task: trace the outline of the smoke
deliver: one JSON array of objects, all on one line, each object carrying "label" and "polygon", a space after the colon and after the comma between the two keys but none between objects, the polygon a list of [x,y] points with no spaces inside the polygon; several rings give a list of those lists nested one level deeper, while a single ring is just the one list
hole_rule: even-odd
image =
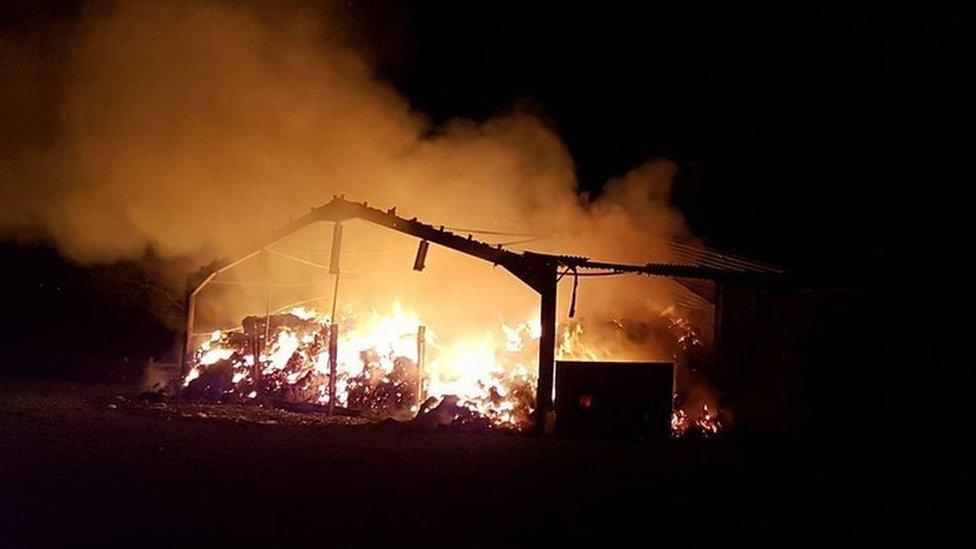
[{"label": "smoke", "polygon": [[[652,161],[608,183],[598,200],[578,194],[572,159],[554,129],[531,109],[516,106],[507,114],[484,121],[454,120],[436,126],[372,71],[368,60],[346,45],[349,39],[334,15],[301,9],[207,2],[117,2],[86,10],[80,23],[48,43],[49,35],[4,37],[0,112],[6,122],[0,132],[0,231],[11,237],[50,239],[70,259],[88,263],[137,257],[149,247],[165,257],[192,257],[199,265],[232,253],[250,241],[340,194],[437,224],[534,234],[540,239],[511,248],[576,254],[621,261],[667,260],[666,239],[687,232],[667,196],[677,167],[664,159]],[[360,223],[348,223],[344,242],[342,299],[349,305],[384,306],[395,298],[411,303],[436,325],[497,320],[498,316],[535,314],[535,296],[519,282],[487,265],[447,250],[432,248],[423,274],[410,271],[416,241]],[[584,280],[580,287],[580,314],[628,314],[667,306],[667,291],[659,280],[629,278],[625,280]],[[272,276],[275,307],[317,295],[331,298],[331,282],[320,271],[276,257],[227,275],[240,281]],[[214,325],[235,321],[269,299],[262,285],[215,288],[201,316]],[[312,227],[280,243],[282,252],[325,263],[330,227]],[[514,239],[485,237],[495,243]]]}]

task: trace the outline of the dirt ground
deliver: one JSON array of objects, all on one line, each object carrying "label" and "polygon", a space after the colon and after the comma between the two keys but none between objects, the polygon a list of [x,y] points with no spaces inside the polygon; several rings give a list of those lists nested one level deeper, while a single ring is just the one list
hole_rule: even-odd
[{"label": "dirt ground", "polygon": [[[831,452],[856,450],[802,447],[782,441],[745,442],[739,436],[709,441],[676,441],[663,445],[635,442],[553,440],[500,434],[417,431],[389,424],[358,424],[299,414],[200,406],[150,405],[133,400],[134,389],[118,386],[0,380],[0,547],[41,546],[179,545],[184,546],[296,545],[473,547],[574,543],[588,540],[611,546],[663,542],[694,545],[730,541],[846,540],[880,527],[895,535],[909,527],[898,518],[905,510],[899,500],[878,496],[880,464],[867,463],[854,474],[840,475]],[[846,469],[859,459],[843,460]]]}]

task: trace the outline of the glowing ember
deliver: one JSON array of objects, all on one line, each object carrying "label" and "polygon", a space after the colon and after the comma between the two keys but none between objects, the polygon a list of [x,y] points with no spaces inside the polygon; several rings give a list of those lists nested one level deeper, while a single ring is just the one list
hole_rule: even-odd
[{"label": "glowing ember", "polygon": [[[245,332],[216,332],[195,351],[194,363],[184,381],[189,397],[229,400],[253,399],[262,396],[290,401],[323,404],[329,403],[328,380],[329,369],[328,338],[333,326],[328,316],[306,308],[295,308],[287,314],[271,316],[268,341],[263,341],[265,318],[252,317],[245,321]],[[538,321],[515,325],[502,325],[496,333],[485,333],[477,337],[448,342],[439,341],[435,332],[427,329],[425,339],[427,364],[423,365],[423,386],[431,408],[450,394],[457,397],[458,405],[489,421],[491,425],[520,429],[529,425],[535,391],[534,365],[540,332]],[[395,302],[388,312],[373,311],[357,319],[340,319],[337,350],[336,405],[381,415],[409,417],[421,406],[417,333],[421,323],[417,315]],[[254,369],[254,348],[258,349],[258,369]]]},{"label": "glowing ember", "polygon": [[682,437],[692,432],[697,433],[707,438],[716,435],[723,428],[716,412],[710,410],[708,405],[704,404],[701,410],[696,417],[692,417],[688,413],[681,409],[676,410],[672,415],[671,424],[672,435],[676,437]]},{"label": "glowing ember", "polygon": [[[447,403],[453,420],[478,418],[490,426],[519,429],[530,426],[535,397],[537,358],[541,326],[537,320],[516,324],[500,324],[497,330],[443,342],[427,327],[424,338],[425,365],[418,365],[418,331],[423,324],[418,315],[396,302],[385,312],[374,310],[355,318],[339,318],[336,362],[335,405],[376,417],[396,417],[405,419]],[[334,325],[328,316],[307,308],[294,308],[286,314],[245,318],[243,331],[214,332],[196,350],[191,368],[183,381],[187,397],[225,401],[250,401],[263,399],[313,404],[329,404],[329,337]],[[557,339],[557,356],[562,359],[603,360],[620,355],[607,345],[598,346],[587,341],[582,323],[573,322],[561,327]],[[684,410],[676,410],[672,419],[672,432],[679,437],[692,430],[714,436],[721,428],[717,415],[705,405],[703,412],[690,417]],[[692,326],[669,311],[664,315],[680,348],[700,344]]]}]

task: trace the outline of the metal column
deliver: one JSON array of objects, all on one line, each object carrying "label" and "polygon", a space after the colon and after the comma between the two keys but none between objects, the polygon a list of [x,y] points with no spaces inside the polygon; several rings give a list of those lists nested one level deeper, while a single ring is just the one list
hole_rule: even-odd
[{"label": "metal column", "polygon": [[546,422],[553,410],[553,399],[555,356],[557,285],[557,278],[556,263],[550,263],[547,267],[538,288],[541,298],[540,314],[541,332],[539,352],[538,381],[536,399],[536,433],[542,435],[546,430]]}]

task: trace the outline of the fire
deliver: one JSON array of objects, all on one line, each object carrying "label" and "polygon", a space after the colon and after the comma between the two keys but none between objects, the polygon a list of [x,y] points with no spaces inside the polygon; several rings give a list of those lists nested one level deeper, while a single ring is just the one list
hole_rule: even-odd
[{"label": "fire", "polygon": [[[471,339],[464,339],[442,346],[434,344],[434,348],[438,351],[438,357],[431,361],[428,381],[430,395],[441,398],[446,395],[456,395],[463,401],[474,405],[474,411],[485,416],[495,425],[520,428],[528,424],[535,394],[536,378],[532,362],[538,347],[538,336],[526,325],[514,327],[503,325],[500,330],[505,336],[507,342],[502,345],[497,335],[489,332]],[[536,346],[527,351],[527,347],[534,340]]]},{"label": "fire", "polygon": [[722,428],[722,424],[716,412],[710,409],[707,404],[703,404],[702,408],[696,417],[691,417],[688,413],[681,409],[676,410],[672,415],[671,425],[672,433],[675,437],[682,437],[692,431],[697,432],[706,437],[717,435]]},{"label": "fire", "polygon": [[[535,400],[537,357],[542,327],[536,318],[522,323],[502,323],[495,329],[443,341],[433,329],[423,328],[424,337],[417,336],[424,325],[418,314],[396,301],[386,310],[372,310],[359,316],[340,316],[334,325],[330,316],[308,308],[295,308],[284,314],[245,319],[244,328],[223,332],[216,330],[196,349],[192,366],[183,383],[190,396],[245,401],[261,397],[313,404],[329,404],[329,338],[331,330],[337,330],[335,401],[337,406],[379,416],[410,417],[443,404],[453,408],[452,419],[467,418],[498,427],[521,429],[529,427]],[[561,359],[600,360],[619,358],[620,349],[595,344],[601,337],[589,338],[581,323],[572,322],[559,327],[556,355]],[[692,420],[684,410],[676,410],[672,419],[672,432],[679,437],[692,430],[714,435],[722,428],[717,414],[706,405]],[[680,347],[700,344],[692,326],[669,310],[663,314]],[[620,322],[609,327],[620,330]]]},{"label": "fire", "polygon": [[[336,405],[402,415],[419,410],[422,394],[431,406],[453,395],[461,407],[499,427],[523,428],[529,424],[536,383],[534,363],[541,331],[537,321],[514,325],[501,325],[496,332],[444,342],[429,328],[422,344],[417,335],[422,324],[418,315],[397,301],[386,311],[374,310],[358,318],[338,318]],[[252,399],[260,395],[274,395],[290,400],[323,404],[329,403],[328,380],[329,369],[328,338],[333,325],[329,317],[307,308],[295,308],[287,314],[270,316],[269,339],[258,355],[258,370],[254,370],[254,336],[263,337],[265,318],[254,319],[255,333],[215,331],[195,352],[194,365],[184,380],[184,387],[209,395],[215,392],[225,399]],[[425,346],[426,364],[418,365],[420,345]]]}]

